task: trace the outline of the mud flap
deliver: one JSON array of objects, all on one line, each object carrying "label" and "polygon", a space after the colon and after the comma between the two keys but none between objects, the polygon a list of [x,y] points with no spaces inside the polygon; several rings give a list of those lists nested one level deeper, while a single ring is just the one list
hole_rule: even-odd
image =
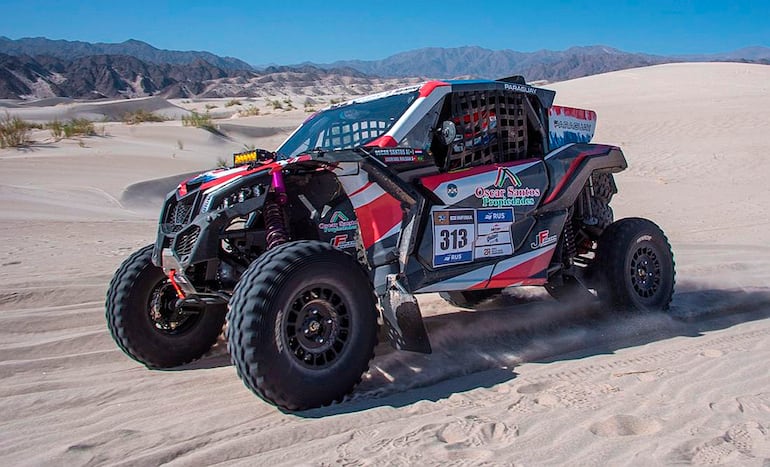
[{"label": "mud flap", "polygon": [[426,329],[423,322],[419,306],[414,295],[407,292],[403,286],[399,284],[395,274],[389,274],[388,279],[388,285],[385,295],[380,297],[383,310],[383,318],[388,338],[392,346],[397,349],[425,353],[431,353],[432,351]]}]

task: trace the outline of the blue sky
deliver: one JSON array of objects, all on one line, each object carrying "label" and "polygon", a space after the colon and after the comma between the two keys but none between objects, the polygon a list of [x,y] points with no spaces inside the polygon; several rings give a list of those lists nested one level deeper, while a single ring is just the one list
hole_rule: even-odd
[{"label": "blue sky", "polygon": [[221,55],[233,56],[257,65],[270,63],[293,64],[305,61],[328,62],[344,59],[380,59],[399,52],[424,47],[452,47],[475,45],[491,49],[530,51],[542,49],[560,50],[576,45],[607,45],[628,51],[658,54],[681,54],[723,52],[751,45],[770,46],[770,4],[769,0],[593,1],[572,1],[518,2],[502,0],[356,1],[255,0],[183,1],[75,1],[0,0],[0,34],[12,38],[45,36],[49,38],[98,42],[120,42],[132,38],[147,42],[159,48],[178,50],[205,50]]}]

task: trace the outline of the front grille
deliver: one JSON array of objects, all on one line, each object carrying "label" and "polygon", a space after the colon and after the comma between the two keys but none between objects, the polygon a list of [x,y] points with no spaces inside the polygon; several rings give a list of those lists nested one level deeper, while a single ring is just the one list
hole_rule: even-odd
[{"label": "front grille", "polygon": [[175,247],[175,251],[180,258],[183,256],[188,255],[192,250],[200,234],[200,228],[197,226],[193,226],[177,236]]},{"label": "front grille", "polygon": [[196,197],[194,196],[189,196],[178,200],[171,200],[166,208],[162,225],[163,231],[166,233],[174,233],[178,232],[191,221]]}]

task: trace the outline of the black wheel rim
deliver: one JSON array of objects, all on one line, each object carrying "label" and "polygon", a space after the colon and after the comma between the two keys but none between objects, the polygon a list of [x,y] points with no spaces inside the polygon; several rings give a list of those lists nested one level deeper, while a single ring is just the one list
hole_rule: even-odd
[{"label": "black wheel rim", "polygon": [[290,352],[299,363],[308,368],[319,369],[329,367],[337,361],[344,349],[349,338],[351,326],[350,317],[347,304],[338,291],[331,286],[315,286],[303,290],[294,296],[290,302],[282,327],[285,341]]},{"label": "black wheel rim", "polygon": [[171,283],[167,279],[159,282],[151,292],[148,305],[148,317],[155,330],[163,334],[173,335],[183,333],[195,324],[198,315],[181,313],[176,309],[177,295]]},{"label": "black wheel rim", "polygon": [[630,259],[629,269],[631,284],[636,294],[641,298],[647,300],[653,299],[660,289],[662,276],[661,271],[661,261],[658,253],[650,244],[638,246]]}]

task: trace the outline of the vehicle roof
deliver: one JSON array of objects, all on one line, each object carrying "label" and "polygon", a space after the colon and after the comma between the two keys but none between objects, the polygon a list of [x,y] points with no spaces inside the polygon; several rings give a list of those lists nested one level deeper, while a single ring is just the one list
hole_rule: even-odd
[{"label": "vehicle roof", "polygon": [[524,83],[523,79],[517,80],[511,80],[506,79],[502,80],[436,80],[423,83],[420,89],[420,95],[428,95],[434,88],[449,85],[452,92],[462,92],[496,90],[519,92],[537,96],[543,107],[548,108],[552,106],[555,96],[555,91],[535,87],[528,84]]}]

